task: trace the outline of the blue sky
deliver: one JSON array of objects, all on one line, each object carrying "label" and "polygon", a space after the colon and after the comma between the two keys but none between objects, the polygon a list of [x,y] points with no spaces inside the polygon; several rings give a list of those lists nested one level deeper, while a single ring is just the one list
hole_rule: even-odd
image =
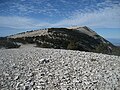
[{"label": "blue sky", "polygon": [[75,25],[80,26],[87,26],[94,30],[101,35],[106,38],[120,38],[120,0],[0,0],[0,36],[3,36],[17,33],[25,31],[43,28],[54,27],[66,27]]}]

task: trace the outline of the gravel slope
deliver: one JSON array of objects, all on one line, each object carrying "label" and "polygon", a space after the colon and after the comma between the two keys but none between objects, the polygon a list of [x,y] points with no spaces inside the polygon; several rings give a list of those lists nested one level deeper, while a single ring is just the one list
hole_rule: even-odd
[{"label": "gravel slope", "polygon": [[37,48],[29,46],[25,47],[23,47],[19,49],[0,50],[0,90],[120,90],[120,57],[116,56],[92,53],[68,50],[47,49]]}]

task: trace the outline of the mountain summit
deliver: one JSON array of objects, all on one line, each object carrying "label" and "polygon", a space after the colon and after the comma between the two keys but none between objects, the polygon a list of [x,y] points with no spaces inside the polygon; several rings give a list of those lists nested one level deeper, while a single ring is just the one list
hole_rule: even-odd
[{"label": "mountain summit", "polygon": [[77,27],[70,27],[67,29],[72,29],[80,31],[80,32],[88,35],[94,37],[96,34],[97,36],[97,33],[93,31],[93,30],[86,26],[82,27],[81,27],[75,26]]},{"label": "mountain summit", "polygon": [[76,27],[60,28],[49,28],[40,30],[36,30],[30,31],[25,32],[14,35],[8,36],[8,39],[15,42],[26,43],[36,43],[37,45],[37,46],[45,48],[49,48],[62,49],[68,49],[84,51],[91,51],[95,50],[97,46],[99,46],[101,44],[106,44],[107,46],[114,47],[113,44],[108,41],[99,35],[94,31],[88,27],[84,26],[85,27]]}]

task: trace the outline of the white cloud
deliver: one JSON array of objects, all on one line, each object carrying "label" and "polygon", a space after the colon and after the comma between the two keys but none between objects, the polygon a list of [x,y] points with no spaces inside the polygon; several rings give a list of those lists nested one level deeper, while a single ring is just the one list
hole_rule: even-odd
[{"label": "white cloud", "polygon": [[70,17],[70,18],[63,20],[53,25],[54,26],[65,26],[78,25],[82,26],[85,25],[93,27],[104,28],[102,27],[107,28],[120,28],[120,14],[119,10],[120,12],[120,7],[118,6],[115,6],[111,7],[107,7],[104,9],[99,10],[101,11],[88,12],[84,13],[78,12],[76,14],[76,12],[71,16]]},{"label": "white cloud", "polygon": [[34,14],[42,14],[50,16],[49,15],[51,16],[53,11],[54,13],[57,12],[57,9],[53,7],[53,6],[50,2],[49,4],[49,0],[32,0],[28,1],[24,0],[20,0],[23,2],[17,1],[12,1],[14,2],[10,1],[7,1],[3,3],[0,3],[0,13],[9,13],[9,15],[15,15],[24,16]]},{"label": "white cloud", "polygon": [[107,7],[104,9],[102,9],[99,11],[90,12],[82,13],[78,11],[76,14],[76,12],[74,13],[69,17],[63,20],[59,21],[55,23],[41,22],[35,19],[28,18],[24,17],[12,17],[0,16],[0,27],[6,27],[18,29],[28,29],[26,30],[33,29],[45,28],[50,27],[61,27],[74,25],[85,26],[85,25],[90,27],[101,28],[120,28],[120,11],[119,13],[120,7],[116,6],[112,6],[114,7]]},{"label": "white cloud", "polygon": [[0,27],[4,27],[18,29],[31,29],[45,27],[45,25],[48,25],[46,23],[42,22],[38,22],[37,20],[24,17],[10,17],[4,16],[0,16]]},{"label": "white cloud", "polygon": [[20,0],[23,1],[27,1],[25,0]]},{"label": "white cloud", "polygon": [[[6,27],[18,29],[33,29],[37,28],[52,27],[61,27],[74,25],[85,26],[85,25],[87,26],[101,28],[120,28],[120,4],[115,4],[109,0],[106,0],[106,2],[98,3],[97,7],[101,7],[105,5],[109,5],[109,7],[102,8],[98,10],[93,9],[93,7],[91,8],[87,8],[82,10],[80,9],[76,9],[78,10],[68,12],[64,14],[61,13],[56,9],[53,8],[51,4],[47,3],[47,7],[43,9],[37,9],[33,6],[32,6],[28,8],[29,4],[28,6],[21,5],[19,4],[15,4],[17,5],[12,7],[14,8],[18,8],[21,12],[25,12],[29,14],[29,13],[33,12],[46,13],[50,15],[54,14],[51,11],[59,12],[59,14],[63,15],[63,17],[67,16],[67,18],[63,20],[59,21],[55,20],[57,21],[56,23],[40,22],[40,20],[38,21],[39,20],[24,17],[20,17],[12,16],[14,17],[8,16],[0,16],[0,27]],[[67,1],[65,0],[61,0],[61,2],[65,3]],[[41,0],[43,2],[46,0]],[[39,0],[36,0],[37,3]]]}]

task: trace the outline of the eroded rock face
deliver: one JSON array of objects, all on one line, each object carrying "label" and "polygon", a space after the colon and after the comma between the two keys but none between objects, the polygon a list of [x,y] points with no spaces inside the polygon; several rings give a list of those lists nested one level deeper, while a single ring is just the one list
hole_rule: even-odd
[{"label": "eroded rock face", "polygon": [[28,47],[18,49],[2,50],[0,50],[0,90],[94,90],[120,90],[120,57],[117,56],[92,53],[76,51],[68,50],[63,50],[55,49],[57,50],[51,49],[44,49],[32,47],[26,46]]}]

